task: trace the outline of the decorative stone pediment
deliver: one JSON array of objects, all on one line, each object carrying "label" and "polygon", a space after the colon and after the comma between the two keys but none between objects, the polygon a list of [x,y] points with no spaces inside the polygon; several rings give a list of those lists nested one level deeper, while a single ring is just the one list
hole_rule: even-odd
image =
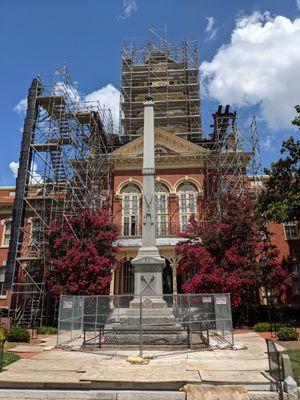
[{"label": "decorative stone pediment", "polygon": [[[174,161],[174,159],[181,159],[197,158],[202,155],[206,155],[210,152],[208,150],[161,128],[155,128],[155,141],[156,165],[163,164]],[[136,164],[141,162],[143,154],[143,136],[138,138],[111,153],[110,158],[114,160],[114,166],[128,164]]]}]

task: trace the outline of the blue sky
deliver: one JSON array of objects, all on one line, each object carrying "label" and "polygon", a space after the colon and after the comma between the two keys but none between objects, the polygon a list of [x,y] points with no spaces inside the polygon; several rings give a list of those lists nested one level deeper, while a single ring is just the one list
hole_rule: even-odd
[{"label": "blue sky", "polygon": [[299,134],[290,127],[289,120],[293,114],[292,105],[300,102],[300,0],[210,0],[63,0],[0,0],[0,122],[0,185],[14,184],[14,178],[9,163],[18,161],[24,113],[14,111],[15,106],[25,97],[32,78],[38,73],[53,73],[57,64],[67,63],[71,72],[73,80],[78,82],[78,89],[82,94],[87,95],[110,84],[118,89],[120,77],[120,46],[123,39],[133,37],[146,37],[147,26],[160,27],[167,23],[169,41],[179,41],[186,37],[199,40],[201,70],[204,78],[203,87],[202,109],[205,130],[208,130],[211,113],[219,102],[234,102],[236,108],[242,115],[257,114],[262,145],[262,158],[265,165],[278,158],[281,141],[290,134]]}]

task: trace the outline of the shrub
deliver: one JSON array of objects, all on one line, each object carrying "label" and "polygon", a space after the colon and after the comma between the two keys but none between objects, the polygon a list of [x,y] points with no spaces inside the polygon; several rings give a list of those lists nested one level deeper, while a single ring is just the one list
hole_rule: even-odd
[{"label": "shrub", "polygon": [[[235,327],[248,326],[254,326],[257,322],[264,321],[268,320],[268,309],[267,305],[255,304],[244,304],[232,310],[233,318],[233,323]],[[295,325],[300,324],[300,307],[295,305],[282,304],[280,305],[274,305],[270,306],[271,320],[277,324],[282,324],[287,325],[293,320],[295,321]]]},{"label": "shrub", "polygon": [[5,341],[7,338],[7,333],[5,329],[1,327],[0,328],[0,340],[4,339]]},{"label": "shrub", "polygon": [[0,308],[0,318],[4,318],[8,317],[9,313],[9,309],[7,308]]},{"label": "shrub", "polygon": [[48,327],[42,326],[37,328],[37,333],[40,334],[57,334],[57,328],[53,327]]},{"label": "shrub", "polygon": [[278,332],[278,339],[284,341],[293,341],[298,340],[298,334],[295,330],[295,329],[288,327],[282,327],[284,328],[280,328]]},{"label": "shrub", "polygon": [[30,340],[30,336],[28,332],[25,328],[19,327],[13,327],[7,334],[7,340],[10,342],[29,342]]},{"label": "shrub", "polygon": [[269,332],[271,330],[271,326],[269,322],[259,322],[255,324],[253,328],[255,332]]}]

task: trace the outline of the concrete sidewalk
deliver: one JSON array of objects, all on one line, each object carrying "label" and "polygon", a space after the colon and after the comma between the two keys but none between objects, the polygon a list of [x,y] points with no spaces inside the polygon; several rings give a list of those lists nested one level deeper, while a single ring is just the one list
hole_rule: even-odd
[{"label": "concrete sidewalk", "polygon": [[175,353],[167,355],[157,352],[155,358],[150,360],[147,365],[132,365],[123,358],[116,356],[84,353],[76,351],[68,351],[56,349],[38,354],[34,358],[20,360],[6,368],[0,375],[0,388],[68,389],[79,390],[152,390],[177,391],[186,384],[231,384],[242,385],[251,390],[270,390],[272,384],[264,372],[268,370],[268,364],[265,341],[255,333],[235,334],[235,341],[248,347],[244,350],[220,350],[179,353]]}]

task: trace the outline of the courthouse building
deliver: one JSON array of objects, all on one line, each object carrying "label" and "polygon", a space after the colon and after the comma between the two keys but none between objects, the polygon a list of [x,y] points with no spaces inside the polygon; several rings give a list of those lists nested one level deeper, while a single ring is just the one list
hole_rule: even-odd
[{"label": "courthouse building", "polygon": [[[255,154],[244,146],[252,139],[257,140],[252,122],[248,132],[243,133],[238,125],[238,116],[227,107],[219,107],[212,117],[211,131],[207,135],[203,133],[200,103],[199,82],[198,48],[196,42],[185,42],[177,46],[172,46],[164,42],[154,43],[138,50],[132,45],[122,47],[121,66],[121,131],[116,135],[114,149],[107,156],[105,162],[110,164],[111,182],[110,205],[114,220],[120,229],[120,251],[118,255],[122,263],[122,267],[112,271],[110,294],[131,294],[134,290],[133,268],[131,262],[141,245],[142,222],[141,217],[142,198],[143,104],[146,95],[151,94],[155,103],[156,222],[157,244],[161,256],[167,260],[163,272],[163,293],[182,293],[182,285],[190,277],[182,273],[178,267],[179,261],[174,248],[180,239],[180,234],[186,227],[192,214],[199,220],[205,220],[206,210],[203,205],[209,200],[217,202],[219,194],[229,188],[238,192],[246,189],[250,195],[263,187],[263,179],[254,175],[257,171],[249,172],[249,168]],[[300,298],[300,243],[299,228],[296,223],[284,224],[269,223],[272,234],[272,242],[278,247],[280,259],[292,259],[293,267],[293,292],[290,297],[290,302],[297,303]],[[12,222],[12,212],[15,194],[15,187],[0,187],[0,286],[4,283]],[[38,222],[33,213],[28,208],[24,220],[25,229],[31,234],[26,246],[39,243]],[[2,291],[0,306],[9,307],[11,293]],[[33,300],[27,304],[32,308],[34,304]],[[40,149],[46,152],[45,144]],[[24,262],[25,268],[28,258]]]}]

